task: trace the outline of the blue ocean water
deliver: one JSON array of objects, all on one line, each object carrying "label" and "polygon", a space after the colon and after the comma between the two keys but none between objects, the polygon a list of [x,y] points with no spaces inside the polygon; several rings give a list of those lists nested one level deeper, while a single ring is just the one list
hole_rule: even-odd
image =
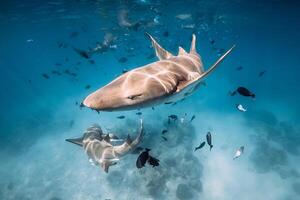
[{"label": "blue ocean water", "polygon": [[[57,0],[45,1],[19,1],[0,2],[0,51],[1,87],[0,178],[0,199],[47,199],[51,200],[78,199],[228,199],[266,199],[283,200],[300,198],[299,142],[300,87],[298,59],[300,42],[299,32],[300,28],[299,2],[275,0],[253,1],[188,0],[160,1],[141,0],[129,1],[88,0],[66,1]],[[193,32],[197,38],[196,47],[203,60],[205,70],[214,63],[223,52],[235,44],[236,48],[205,81],[193,95],[175,105],[169,104],[140,110],[142,115],[136,115],[137,110],[98,113],[87,108],[80,108],[81,101],[90,93],[110,82],[125,70],[129,70],[158,60],[145,33],[150,33],[165,48],[177,56],[179,46],[189,50]],[[129,133],[133,138],[139,130],[139,118],[143,118],[146,133],[140,146],[151,149],[151,154],[161,161],[158,167],[145,166],[141,169],[136,169],[137,154],[129,154],[123,157],[106,173],[98,166],[91,165],[86,154],[80,147],[67,143],[64,139],[80,137],[89,126],[95,123],[99,124],[105,132],[113,132],[124,139]],[[88,59],[79,55],[74,48],[89,52],[108,37],[113,39],[108,48],[101,52],[96,52]],[[255,99],[228,94],[241,85],[255,93]],[[212,133],[213,147],[210,152],[207,144],[201,150],[193,151],[204,140],[208,130]],[[245,147],[244,153],[237,159],[232,159],[240,145]],[[168,117],[172,113],[180,119],[168,125]],[[240,113],[235,104],[242,104],[248,111]],[[135,26],[126,26],[120,22],[122,17]],[[169,130],[165,135],[166,141],[160,136],[163,129]],[[122,115],[125,119],[116,118]]]}]

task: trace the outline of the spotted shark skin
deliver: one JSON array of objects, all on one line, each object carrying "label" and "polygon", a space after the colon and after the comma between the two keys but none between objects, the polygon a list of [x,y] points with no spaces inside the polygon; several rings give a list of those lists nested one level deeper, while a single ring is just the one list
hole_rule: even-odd
[{"label": "spotted shark skin", "polygon": [[204,69],[201,57],[197,52],[195,47],[196,41],[196,37],[193,33],[191,46],[189,52],[187,52],[181,47],[179,47],[179,51],[177,56],[175,56],[161,47],[151,35],[147,34],[150,39],[155,50],[156,55],[159,59],[159,60],[144,66],[136,68],[121,75],[108,84],[92,93],[84,99],[83,104],[85,106],[98,111],[113,111],[138,109],[146,107],[150,107],[167,102],[180,100],[190,95],[197,89],[204,78],[213,71],[216,67],[233,49],[235,45],[231,48],[222,56],[206,71]]}]

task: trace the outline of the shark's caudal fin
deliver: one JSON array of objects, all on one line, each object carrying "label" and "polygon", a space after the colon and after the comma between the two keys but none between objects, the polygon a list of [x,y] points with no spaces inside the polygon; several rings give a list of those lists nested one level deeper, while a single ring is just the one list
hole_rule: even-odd
[{"label": "shark's caudal fin", "polygon": [[173,56],[172,54],[160,46],[157,42],[150,34],[146,33],[145,33],[149,38],[151,41],[152,45],[155,50],[156,55],[159,59],[160,60],[168,59],[169,58]]},{"label": "shark's caudal fin", "polygon": [[231,54],[231,52],[235,47],[235,45],[234,45],[219,58],[208,70],[203,73],[199,79],[201,79],[205,77],[213,71],[218,65],[218,63],[219,65],[230,52]]},{"label": "shark's caudal fin", "polygon": [[81,138],[67,139],[65,140],[68,142],[70,142],[74,144],[78,145],[82,147],[83,145],[83,139],[81,136]]}]

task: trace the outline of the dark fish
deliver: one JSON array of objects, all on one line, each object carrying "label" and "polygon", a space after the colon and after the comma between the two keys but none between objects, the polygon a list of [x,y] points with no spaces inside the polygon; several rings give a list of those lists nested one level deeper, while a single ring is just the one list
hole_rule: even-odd
[{"label": "dark fish", "polygon": [[194,151],[196,151],[204,147],[206,143],[205,141],[203,142],[197,147],[195,147]]},{"label": "dark fish", "polygon": [[61,75],[61,73],[57,70],[52,70],[51,73],[57,75]]},{"label": "dark fish", "polygon": [[169,36],[169,32],[167,31],[166,30],[163,34],[164,37],[168,37]]},{"label": "dark fish", "polygon": [[255,98],[255,94],[249,91],[247,88],[243,87],[238,87],[236,91],[241,95],[243,96]]},{"label": "dark fish", "polygon": [[211,38],[210,37],[209,41],[211,45],[215,44],[215,40]]},{"label": "dark fish", "polygon": [[117,117],[119,119],[124,119],[126,117],[122,115]]},{"label": "dark fish", "polygon": [[150,149],[146,148],[145,151],[142,152],[138,157],[136,162],[136,166],[137,168],[141,168],[145,166],[146,163],[149,158],[149,153]]},{"label": "dark fish", "polygon": [[259,73],[259,77],[261,77],[268,71],[264,70]]},{"label": "dark fish", "polygon": [[130,70],[124,69],[122,71],[123,74],[129,71]]},{"label": "dark fish", "polygon": [[68,46],[69,45],[65,43],[60,41],[57,41],[58,48],[67,48]]},{"label": "dark fish", "polygon": [[243,66],[240,66],[235,69],[238,71],[239,71],[243,69]]},{"label": "dark fish", "polygon": [[78,104],[77,100],[75,103],[76,107]]},{"label": "dark fish", "polygon": [[165,140],[163,141],[167,141],[167,138],[163,136],[160,136]]},{"label": "dark fish", "polygon": [[90,86],[89,84],[85,86],[85,89],[87,89],[91,88],[91,84]]},{"label": "dark fish", "polygon": [[122,57],[119,59],[118,60],[119,63],[123,63],[127,62],[128,59],[126,57]]},{"label": "dark fish", "polygon": [[75,32],[71,32],[69,36],[70,38],[74,38],[78,36],[80,34],[78,32],[74,31]]},{"label": "dark fish", "polygon": [[161,133],[164,134],[168,132],[168,130],[164,129],[164,131],[163,129]]},{"label": "dark fish", "polygon": [[71,126],[69,127],[73,127],[74,123],[74,120],[71,120],[69,125]]},{"label": "dark fish", "polygon": [[195,118],[195,115],[194,114],[190,120],[191,123]]},{"label": "dark fish", "polygon": [[95,64],[95,61],[93,60],[89,60],[90,65],[91,64]]},{"label": "dark fish", "polygon": [[76,77],[77,75],[78,74],[73,72],[71,73],[70,74],[70,75]]},{"label": "dark fish", "polygon": [[142,115],[142,112],[137,112],[136,115]]},{"label": "dark fish", "polygon": [[175,121],[176,120],[178,119],[178,116],[173,114],[171,115],[170,115],[167,117]]},{"label": "dark fish", "polygon": [[55,63],[56,66],[62,66],[62,64],[60,63]]},{"label": "dark fish", "polygon": [[91,56],[89,52],[79,49],[78,49],[74,47],[73,46],[73,50],[82,57],[86,59],[89,59]]},{"label": "dark fish", "polygon": [[50,78],[49,75],[48,75],[45,73],[42,74],[42,75],[45,79],[49,79]]},{"label": "dark fish", "polygon": [[150,109],[155,110],[155,108],[153,107]]},{"label": "dark fish", "polygon": [[206,138],[207,142],[210,147],[210,152],[213,147],[212,142],[212,137],[210,132],[208,132],[206,136]]},{"label": "dark fish", "polygon": [[148,162],[148,164],[154,166],[152,167],[159,166],[159,160],[149,155],[149,153],[150,149],[146,148],[145,151],[142,152],[138,157],[136,162],[136,166],[137,168],[141,168],[145,166],[146,162]]},{"label": "dark fish", "polygon": [[159,160],[149,155],[148,164],[152,165],[153,167],[158,166],[159,166]]},{"label": "dark fish", "polygon": [[69,74],[70,76],[71,72],[67,69],[65,70],[64,71],[65,74]]}]

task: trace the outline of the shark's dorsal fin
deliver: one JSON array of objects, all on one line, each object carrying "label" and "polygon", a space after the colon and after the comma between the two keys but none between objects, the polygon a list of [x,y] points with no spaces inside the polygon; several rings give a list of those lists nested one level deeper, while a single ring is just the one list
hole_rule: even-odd
[{"label": "shark's dorsal fin", "polygon": [[178,56],[179,55],[184,55],[188,53],[183,49],[183,48],[179,46]]},{"label": "shark's dorsal fin", "polygon": [[174,56],[169,52],[160,46],[157,42],[150,34],[146,33],[145,33],[149,38],[151,41],[152,45],[155,50],[156,55],[159,59],[160,60],[168,59],[169,58]]},{"label": "shark's dorsal fin", "polygon": [[192,36],[192,40],[190,48],[190,53],[197,53],[196,48],[196,37],[194,33]]}]

